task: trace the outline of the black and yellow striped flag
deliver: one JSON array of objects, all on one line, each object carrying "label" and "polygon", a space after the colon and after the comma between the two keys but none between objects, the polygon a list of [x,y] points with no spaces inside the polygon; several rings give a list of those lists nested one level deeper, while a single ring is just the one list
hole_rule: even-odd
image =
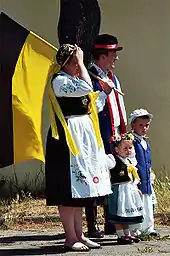
[{"label": "black and yellow striped flag", "polygon": [[42,110],[44,93],[47,82],[51,72],[53,72],[54,65],[53,61],[57,51],[57,49],[44,40],[14,21],[2,12],[0,17],[1,29],[1,47],[0,45],[1,57],[0,94],[0,168],[22,161],[34,158],[44,161],[44,154],[42,140]]}]

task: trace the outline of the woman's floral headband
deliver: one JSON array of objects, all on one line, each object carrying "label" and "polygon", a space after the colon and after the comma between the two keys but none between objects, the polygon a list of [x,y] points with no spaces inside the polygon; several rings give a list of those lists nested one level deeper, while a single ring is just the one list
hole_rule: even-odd
[{"label": "woman's floral headband", "polygon": [[132,140],[133,142],[134,138],[134,137],[132,133],[127,133],[123,134],[120,134],[119,136],[119,134],[111,136],[110,141],[111,142],[116,142],[114,143],[121,142],[123,140]]}]

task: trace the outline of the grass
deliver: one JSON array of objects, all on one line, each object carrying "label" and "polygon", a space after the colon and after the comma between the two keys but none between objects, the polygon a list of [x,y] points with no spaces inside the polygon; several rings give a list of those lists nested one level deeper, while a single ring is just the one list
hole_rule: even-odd
[{"label": "grass", "polygon": [[[53,218],[46,219],[39,221],[38,219],[32,220],[26,219],[27,216],[51,216],[58,215],[58,211],[57,207],[47,207],[46,204],[45,199],[33,198],[30,193],[24,193],[22,190],[19,197],[18,193],[15,198],[9,200],[5,199],[0,201],[0,228],[3,229],[32,229],[36,230],[38,229],[42,230],[56,228],[56,225],[59,230],[63,230],[62,229],[61,223]],[[170,226],[170,179],[167,177],[155,180],[155,187],[154,187],[158,202],[156,210],[158,213],[156,216],[155,221],[156,225]],[[103,226],[103,208],[99,206],[98,213],[98,220],[101,226]],[[84,222],[84,228],[86,225],[85,220]]]},{"label": "grass", "polygon": [[[22,228],[26,229],[30,227],[34,229],[41,228],[42,224],[42,221],[37,221],[25,220],[26,217],[33,216],[43,216],[54,215],[58,214],[58,210],[57,207],[46,207],[46,204],[45,199],[38,199],[32,198],[31,194],[22,192],[20,196],[17,194],[16,198],[13,199],[9,201],[7,200],[1,200],[0,203],[0,214],[1,224],[0,228],[3,229],[20,229]],[[43,225],[50,228],[54,225],[56,226],[56,222],[55,224],[54,221],[48,221],[48,223],[47,222],[46,224],[44,220]]]},{"label": "grass", "polygon": [[166,225],[170,226],[170,178],[169,178],[166,176],[159,179],[156,179],[155,183],[154,188],[156,195],[158,203],[156,209],[157,212],[159,213],[157,217],[157,221],[159,224]]},{"label": "grass", "polygon": [[148,246],[146,246],[146,247],[141,249],[139,248],[138,247],[138,251],[141,255],[141,253],[153,253],[153,248],[152,248]]}]

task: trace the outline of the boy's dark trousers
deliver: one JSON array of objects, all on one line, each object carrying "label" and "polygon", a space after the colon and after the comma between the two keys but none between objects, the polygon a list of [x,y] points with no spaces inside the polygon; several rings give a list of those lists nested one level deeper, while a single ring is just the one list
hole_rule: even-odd
[{"label": "boy's dark trousers", "polygon": [[99,230],[99,228],[97,222],[97,207],[95,203],[95,199],[94,201],[90,200],[88,204],[85,208],[86,217],[88,232],[88,236],[90,237],[101,238],[105,235],[104,234],[108,235],[109,234],[114,234],[116,233],[115,226],[112,224],[108,222],[108,206],[106,205],[104,205],[104,215],[105,221],[104,228],[104,232]]}]

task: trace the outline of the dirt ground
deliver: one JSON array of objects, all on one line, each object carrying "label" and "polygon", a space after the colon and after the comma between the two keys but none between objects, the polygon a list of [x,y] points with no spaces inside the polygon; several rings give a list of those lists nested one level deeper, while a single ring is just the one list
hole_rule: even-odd
[{"label": "dirt ground", "polygon": [[162,238],[158,239],[154,239],[149,241],[142,241],[138,243],[131,245],[117,245],[116,236],[107,236],[97,241],[103,246],[99,249],[93,249],[86,253],[66,252],[63,247],[64,239],[64,235],[62,231],[61,227],[58,227],[49,229],[49,226],[46,230],[45,226],[44,229],[38,230],[33,229],[31,230],[24,229],[20,230],[4,230],[0,231],[0,255],[4,256],[11,255],[45,255],[50,255],[48,256],[57,255],[72,255],[76,256],[80,255],[99,256],[97,255],[105,256],[103,255],[112,256],[137,256],[141,255],[143,256],[147,255],[151,256],[155,256],[159,255],[164,256],[170,256],[170,228],[163,227],[158,229]]}]

